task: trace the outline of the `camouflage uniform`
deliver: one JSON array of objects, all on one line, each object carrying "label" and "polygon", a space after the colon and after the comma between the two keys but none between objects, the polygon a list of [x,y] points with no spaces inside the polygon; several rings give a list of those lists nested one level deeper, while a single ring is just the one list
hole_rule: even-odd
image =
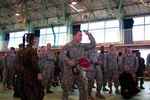
[{"label": "camouflage uniform", "polygon": [[56,61],[56,58],[53,52],[49,51],[46,51],[46,58],[44,68],[43,80],[43,84],[45,88],[46,86],[47,90],[51,87],[54,77],[54,70],[55,66],[54,65],[54,61]]},{"label": "camouflage uniform", "polygon": [[65,64],[63,59],[60,58],[60,54],[58,58],[59,59],[59,63],[60,73],[59,75],[60,81],[61,83],[62,79],[64,72],[64,68]]},{"label": "camouflage uniform", "polygon": [[95,64],[94,60],[95,61],[101,61],[99,57],[99,53],[98,55],[97,51],[93,50],[90,50],[88,53],[88,58],[90,62],[90,67],[86,70],[86,74],[88,81],[88,92],[91,93],[92,92],[92,88],[94,83],[95,77],[96,79],[97,88],[96,89],[99,94],[100,92],[102,87],[102,83],[103,79],[102,72],[100,67],[99,64]]},{"label": "camouflage uniform", "polygon": [[22,50],[18,51],[18,52],[16,56],[15,63],[15,76],[14,91],[14,96],[17,97],[25,98],[24,92],[23,88],[24,90],[23,85],[23,74],[24,68],[21,60],[23,59],[23,51]]},{"label": "camouflage uniform", "polygon": [[22,58],[24,69],[24,75],[23,79],[24,83],[25,94],[27,99],[25,100],[43,100],[44,94],[44,90],[41,84],[41,81],[37,79],[37,76],[39,72],[40,74],[40,70],[38,64],[38,58],[37,51],[33,48],[31,47],[33,46],[28,44],[26,48],[24,49],[23,54],[23,60]]},{"label": "camouflage uniform", "polygon": [[6,83],[9,89],[10,88],[13,86],[13,82],[15,73],[15,62],[16,56],[17,55],[8,53],[4,58],[4,64],[3,77],[3,82],[4,86]]},{"label": "camouflage uniform", "polygon": [[130,70],[130,72],[133,74],[131,75],[135,75],[136,71],[137,71],[138,67],[139,66],[137,57],[132,53],[129,54],[125,53],[124,55],[123,53],[122,64],[124,66],[129,66]]},{"label": "camouflage uniform", "polygon": [[114,83],[115,88],[118,88],[119,84],[118,78],[119,74],[118,72],[117,57],[118,57],[116,53],[114,52],[108,52],[105,57],[104,60],[104,69],[107,74],[108,72],[107,78],[108,76],[108,85],[111,89],[112,85],[111,81],[112,81],[113,79]]},{"label": "camouflage uniform", "polygon": [[38,54],[38,58],[39,58],[38,62],[40,70],[42,74],[42,77],[44,73],[44,69],[46,57],[47,56],[45,51],[40,51]]},{"label": "camouflage uniform", "polygon": [[102,80],[103,84],[103,86],[104,88],[107,84],[107,78],[105,73],[104,72],[104,59],[105,53],[103,54],[104,53],[99,53],[99,56],[101,60],[102,64],[100,64],[101,72],[102,70],[103,82]]},{"label": "camouflage uniform", "polygon": [[59,85],[58,81],[59,83],[59,76],[60,72],[59,61],[59,53],[61,52],[57,51],[56,55],[55,53],[56,57],[56,60],[54,64],[55,65],[54,72],[54,80],[53,84],[54,86],[58,86]]},{"label": "camouflage uniform", "polygon": [[150,78],[150,54],[148,54],[146,60],[146,69],[149,71],[148,75]]},{"label": "camouflage uniform", "polygon": [[0,57],[0,81],[2,81],[3,76],[2,78],[3,74],[2,76],[4,67],[3,62],[3,58],[5,57]]},{"label": "camouflage uniform", "polygon": [[[63,75],[61,84],[63,91],[62,96],[62,100],[68,100],[69,91],[71,90],[73,85],[74,85],[74,81],[75,82],[79,90],[80,96],[79,95],[79,100],[87,100],[87,91],[86,87],[87,81],[83,75],[81,70],[79,72],[79,75],[74,75],[72,69],[72,67],[68,65],[68,61],[72,60],[76,60],[81,57],[83,57],[85,51],[89,51],[87,50],[94,48],[96,44],[95,41],[94,37],[90,34],[88,35],[91,42],[90,43],[90,44],[75,43],[72,41],[64,46],[65,47],[61,50],[60,54],[61,60],[62,58],[64,62]],[[80,70],[80,65],[75,66],[78,67]]]},{"label": "camouflage uniform", "polygon": [[120,75],[123,71],[122,70],[123,64],[122,63],[123,57],[121,56],[119,57],[118,55],[118,63],[119,73]]}]

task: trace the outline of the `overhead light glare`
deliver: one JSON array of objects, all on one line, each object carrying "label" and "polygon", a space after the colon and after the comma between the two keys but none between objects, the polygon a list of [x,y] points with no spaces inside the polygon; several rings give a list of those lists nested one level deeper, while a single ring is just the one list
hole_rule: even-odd
[{"label": "overhead light glare", "polygon": [[18,13],[18,11],[14,14],[17,16],[21,15]]},{"label": "overhead light glare", "polygon": [[71,3],[72,5],[76,5],[78,3],[76,1],[72,1]]},{"label": "overhead light glare", "polygon": [[70,4],[68,5],[71,7],[76,11],[80,13],[83,12],[83,9],[78,9],[72,5]]}]

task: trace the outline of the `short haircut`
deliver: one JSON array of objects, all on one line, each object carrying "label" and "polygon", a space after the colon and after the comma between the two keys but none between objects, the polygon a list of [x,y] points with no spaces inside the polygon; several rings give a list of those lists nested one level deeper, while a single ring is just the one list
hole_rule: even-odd
[{"label": "short haircut", "polygon": [[119,51],[118,56],[122,56],[122,52],[120,52]]},{"label": "short haircut", "polygon": [[73,32],[73,36],[76,36],[78,32],[82,32],[81,31],[80,29],[74,29]]},{"label": "short haircut", "polygon": [[100,49],[103,49],[104,47],[105,46],[101,46]]},{"label": "short haircut", "polygon": [[140,55],[142,53],[138,52],[137,51],[136,55]]},{"label": "short haircut", "polygon": [[15,48],[14,47],[10,47],[11,50],[15,51]]},{"label": "short haircut", "polygon": [[46,46],[41,46],[41,48],[44,48]]},{"label": "short haircut", "polygon": [[110,45],[109,48],[110,48],[115,45]]}]

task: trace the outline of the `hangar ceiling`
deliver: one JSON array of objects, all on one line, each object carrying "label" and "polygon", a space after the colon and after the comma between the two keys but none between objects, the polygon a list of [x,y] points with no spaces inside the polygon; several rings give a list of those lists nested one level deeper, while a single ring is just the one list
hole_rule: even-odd
[{"label": "hangar ceiling", "polygon": [[[69,21],[73,23],[77,23],[89,21],[94,21],[107,19],[118,18],[118,19],[123,18],[131,17],[135,16],[150,15],[150,0],[4,0],[0,0],[0,29],[3,31],[12,31],[22,29],[26,29],[27,26],[31,25],[36,28],[39,27],[46,27],[51,25],[52,24],[56,25],[63,24],[64,24]],[[77,1],[77,5],[71,5],[71,1]],[[19,14],[20,15],[15,15],[15,14]]]}]

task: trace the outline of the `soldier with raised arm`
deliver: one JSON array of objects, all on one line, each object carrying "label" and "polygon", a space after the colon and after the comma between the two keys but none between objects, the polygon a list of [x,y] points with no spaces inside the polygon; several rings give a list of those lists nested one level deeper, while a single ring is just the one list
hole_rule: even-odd
[{"label": "soldier with raised arm", "polygon": [[[75,62],[79,61],[78,60],[78,59],[83,57],[84,56],[84,52],[89,50],[95,47],[96,45],[95,39],[94,38],[90,32],[86,31],[86,35],[88,35],[90,42],[91,43],[86,44],[80,43],[82,39],[82,34],[81,30],[76,29],[76,30],[73,31],[73,38],[71,42],[67,43],[61,51],[60,54],[60,58],[63,59],[64,63],[63,74],[62,81],[61,83],[63,91],[62,96],[62,100],[68,100],[69,93],[72,88],[73,84],[74,86],[74,81],[76,81],[76,84],[79,91],[79,100],[87,100],[87,80],[83,74],[81,68],[81,66]],[[76,67],[77,71],[78,74],[74,74],[72,68],[75,67]]]}]

